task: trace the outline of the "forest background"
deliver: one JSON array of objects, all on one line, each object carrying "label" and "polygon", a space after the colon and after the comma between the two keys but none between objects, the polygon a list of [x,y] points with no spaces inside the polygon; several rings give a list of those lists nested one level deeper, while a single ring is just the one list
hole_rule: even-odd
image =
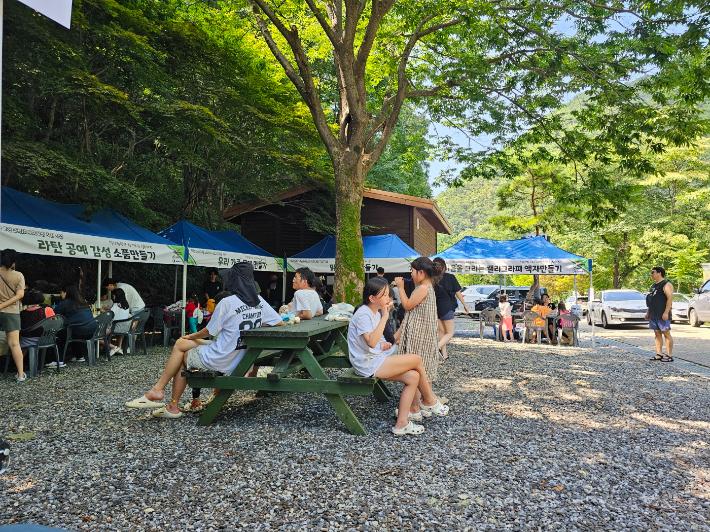
[{"label": "forest background", "polygon": [[[322,191],[308,207],[309,223],[324,234],[332,233],[332,167],[304,105],[257,37],[248,17],[241,26],[212,12],[175,1],[153,2],[138,0],[76,0],[70,32],[16,2],[6,3],[3,84],[3,185],[57,202],[84,204],[88,215],[106,205],[155,232],[183,219],[211,229],[233,228],[218,217],[225,207],[257,198],[267,199],[292,186],[308,184]],[[647,288],[651,265],[665,265],[679,290],[689,292],[702,276],[699,264],[710,260],[710,142],[701,138],[695,145],[670,149],[653,163],[659,170],[640,179],[623,171],[615,161],[606,161],[596,171],[613,177],[624,200],[600,226],[607,200],[581,202],[574,196],[578,176],[572,168],[530,160],[509,161],[488,179],[461,180],[436,198],[454,228],[455,235],[440,237],[441,250],[467,234],[489,238],[516,238],[528,233],[545,232],[557,246],[595,260],[595,287]],[[430,198],[429,165],[434,157],[446,157],[422,110],[408,103],[386,151],[367,178],[371,187]],[[118,275],[155,295],[173,291],[167,269],[114,265]],[[76,267],[63,261],[22,260],[29,280],[48,279],[58,282]],[[571,289],[570,278],[543,278],[542,284],[561,297]],[[580,94],[562,112],[570,122],[586,98]],[[489,282],[493,279],[469,277],[463,282]],[[192,284],[197,285],[201,273],[194,268]],[[514,278],[513,283],[530,284],[530,279]],[[708,120],[707,107],[698,120]]]}]

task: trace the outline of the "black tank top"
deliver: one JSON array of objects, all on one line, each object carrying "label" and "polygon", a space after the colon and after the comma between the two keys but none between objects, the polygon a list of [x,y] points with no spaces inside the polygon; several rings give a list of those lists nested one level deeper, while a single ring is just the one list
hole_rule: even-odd
[{"label": "black tank top", "polygon": [[649,300],[648,304],[649,312],[649,318],[658,319],[662,319],[662,316],[665,311],[667,302],[667,297],[664,291],[664,287],[669,282],[665,279],[652,285],[649,295]]}]

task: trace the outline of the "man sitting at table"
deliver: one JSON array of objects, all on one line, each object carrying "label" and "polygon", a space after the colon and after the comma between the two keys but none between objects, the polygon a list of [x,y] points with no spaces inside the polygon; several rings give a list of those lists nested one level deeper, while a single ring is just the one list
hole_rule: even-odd
[{"label": "man sitting at table", "polygon": [[[164,371],[157,383],[142,397],[126,403],[127,408],[157,408],[153,413],[153,417],[170,418],[181,417],[178,402],[186,386],[186,379],[182,374],[182,370],[195,371],[214,371],[226,374],[231,374],[243,357],[246,350],[240,340],[240,331],[263,326],[274,326],[283,325],[280,316],[257,294],[253,279],[253,267],[249,262],[235,263],[230,269],[220,271],[226,290],[234,294],[223,299],[217,305],[206,328],[181,338],[175,344]],[[173,380],[171,399],[167,405],[163,402],[165,386]],[[211,342],[200,342],[209,335],[217,337]]]},{"label": "man sitting at table", "polygon": [[323,307],[320,301],[318,294],[315,289],[315,275],[307,266],[296,270],[292,286],[296,291],[292,302],[281,307],[281,313],[290,312],[304,321],[323,314]]}]

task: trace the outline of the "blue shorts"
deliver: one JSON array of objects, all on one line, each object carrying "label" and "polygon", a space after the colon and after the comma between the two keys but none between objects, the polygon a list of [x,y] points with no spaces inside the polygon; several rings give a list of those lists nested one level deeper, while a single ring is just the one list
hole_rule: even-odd
[{"label": "blue shorts", "polygon": [[649,318],[649,329],[653,330],[664,331],[671,331],[671,320],[666,320],[654,318]]},{"label": "blue shorts", "polygon": [[443,321],[447,321],[454,320],[455,315],[453,309],[437,319]]}]

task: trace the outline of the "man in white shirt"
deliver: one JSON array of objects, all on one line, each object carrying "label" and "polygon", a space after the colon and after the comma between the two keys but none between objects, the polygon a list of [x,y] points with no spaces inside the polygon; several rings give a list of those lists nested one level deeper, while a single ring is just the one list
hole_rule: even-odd
[{"label": "man in white shirt", "polygon": [[[283,324],[279,315],[257,294],[253,279],[253,266],[248,262],[234,264],[229,270],[222,270],[220,274],[228,290],[232,295],[221,300],[216,307],[207,327],[197,332],[180,338],[175,344],[164,371],[157,383],[144,396],[126,403],[127,408],[157,408],[153,413],[153,417],[170,418],[181,418],[178,402],[186,386],[186,378],[181,375],[184,369],[190,370],[215,371],[230,375],[247,352],[240,339],[241,331],[262,326],[277,326]],[[167,405],[163,402],[165,386],[173,380],[171,401]],[[201,340],[209,336],[217,336],[213,342]]]},{"label": "man in white shirt", "polygon": [[296,291],[292,302],[281,309],[293,314],[303,320],[308,320],[323,314],[323,307],[317,293],[314,288],[315,275],[309,268],[305,267],[296,270],[292,286]]},{"label": "man in white shirt", "polygon": [[126,283],[120,282],[114,278],[106,278],[103,283],[103,287],[110,291],[114,291],[117,287],[124,291],[129,307],[129,311],[131,315],[134,315],[145,308],[145,304],[141,297],[133,286]]}]

